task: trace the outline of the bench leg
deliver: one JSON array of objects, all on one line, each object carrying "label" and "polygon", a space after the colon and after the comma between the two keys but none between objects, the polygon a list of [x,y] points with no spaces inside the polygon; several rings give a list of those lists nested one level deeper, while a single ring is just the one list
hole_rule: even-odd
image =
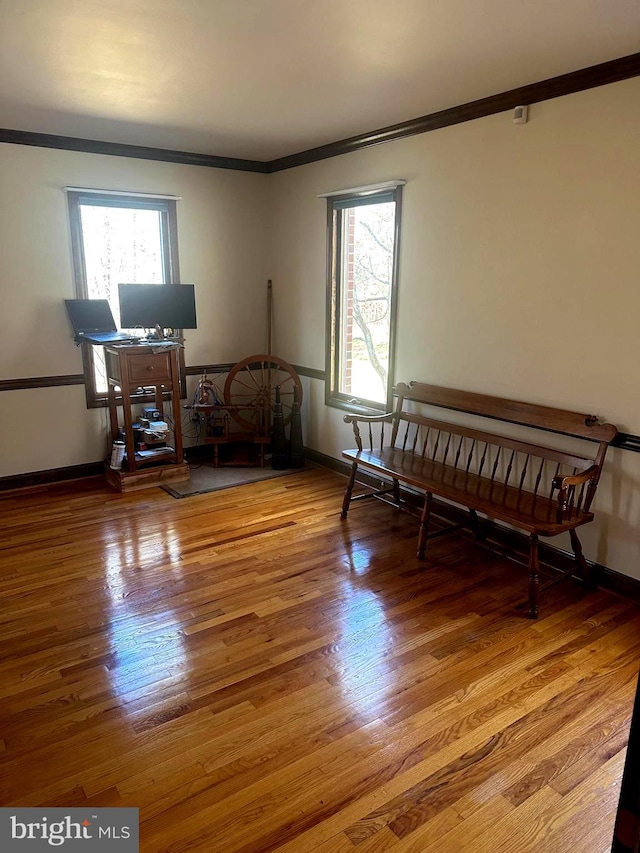
[{"label": "bench leg", "polygon": [[351,472],[344,495],[341,514],[341,519],[346,519],[351,500],[357,469],[357,462],[352,464]]},{"label": "bench leg", "polygon": [[472,509],[469,510],[470,516],[470,523],[471,529],[475,537],[480,541],[484,541],[487,537],[491,523],[488,518],[483,520],[479,519],[476,511]]},{"label": "bench leg", "polygon": [[534,619],[538,618],[539,580],[538,537],[536,534],[532,534],[530,538],[529,573],[529,584],[528,588],[529,598],[529,618]]},{"label": "bench leg", "polygon": [[595,589],[591,571],[584,557],[581,543],[575,529],[571,529],[570,532],[571,544],[583,583],[586,589]]},{"label": "bench leg", "polygon": [[428,527],[431,511],[432,493],[426,493],[423,509],[421,515],[418,541],[417,558],[424,561],[425,557],[427,539]]},{"label": "bench leg", "polygon": [[399,480],[394,478],[393,481],[393,498],[396,503],[399,507],[401,502]]}]

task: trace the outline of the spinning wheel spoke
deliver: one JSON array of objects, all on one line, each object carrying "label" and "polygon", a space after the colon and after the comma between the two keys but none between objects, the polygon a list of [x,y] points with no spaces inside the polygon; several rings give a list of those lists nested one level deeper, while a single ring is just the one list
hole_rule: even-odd
[{"label": "spinning wheel spoke", "polygon": [[[235,379],[236,385],[241,386],[249,390],[251,396],[255,395],[256,390],[260,390],[260,384],[254,383],[253,389],[251,386],[237,378]],[[239,393],[241,392],[236,392]]]}]

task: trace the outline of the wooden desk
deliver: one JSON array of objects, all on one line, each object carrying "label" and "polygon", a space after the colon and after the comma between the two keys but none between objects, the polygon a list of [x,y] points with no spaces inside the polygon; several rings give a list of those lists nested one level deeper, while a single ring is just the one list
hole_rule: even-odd
[{"label": "wooden desk", "polygon": [[[179,344],[172,345],[113,345],[105,347],[105,359],[107,374],[109,415],[112,441],[124,434],[125,448],[125,458],[122,470],[111,469],[107,463],[106,475],[109,482],[121,491],[144,487],[169,480],[186,479],[189,475],[189,469],[183,458],[183,446],[180,413],[179,365],[178,360]],[[172,435],[172,451],[151,456],[143,456],[135,450],[133,406],[143,405],[143,398],[149,396],[138,392],[139,388],[151,388],[156,408],[159,412],[162,420],[169,421],[163,416],[166,397],[171,402],[173,425],[170,431]],[[123,426],[120,425],[118,408],[122,410]]]}]

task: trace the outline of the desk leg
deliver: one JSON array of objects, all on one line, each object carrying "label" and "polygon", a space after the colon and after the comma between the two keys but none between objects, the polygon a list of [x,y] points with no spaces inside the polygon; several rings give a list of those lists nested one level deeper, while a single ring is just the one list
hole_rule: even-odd
[{"label": "desk leg", "polygon": [[117,412],[117,404],[114,385],[109,382],[108,389],[108,404],[110,421],[111,437],[111,443],[117,439],[119,435],[119,430]]},{"label": "desk leg", "polygon": [[171,363],[172,367],[171,374],[171,389],[172,411],[174,426],[173,432],[176,457],[176,461],[179,463],[183,462],[183,444],[180,405],[179,369],[178,354],[178,348],[171,351]]},{"label": "desk leg", "polygon": [[130,472],[136,471],[137,467],[135,457],[135,452],[133,432],[133,420],[130,402],[131,398],[131,388],[127,370],[121,369],[121,376],[119,381],[120,391],[120,402],[123,412],[124,434],[126,448],[127,462],[127,467]]}]

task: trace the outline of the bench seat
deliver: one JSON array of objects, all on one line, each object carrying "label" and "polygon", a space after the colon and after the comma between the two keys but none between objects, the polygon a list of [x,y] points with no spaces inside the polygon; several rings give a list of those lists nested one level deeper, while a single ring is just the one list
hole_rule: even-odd
[{"label": "bench seat", "polygon": [[571,518],[559,522],[555,519],[558,501],[521,491],[517,487],[491,481],[487,478],[429,459],[425,459],[414,453],[387,447],[381,450],[366,451],[346,450],[342,454],[346,459],[421,490],[429,492],[478,512],[487,513],[494,519],[508,523],[529,533],[544,536],[553,536],[592,521],[595,514],[581,510],[575,511]]}]

